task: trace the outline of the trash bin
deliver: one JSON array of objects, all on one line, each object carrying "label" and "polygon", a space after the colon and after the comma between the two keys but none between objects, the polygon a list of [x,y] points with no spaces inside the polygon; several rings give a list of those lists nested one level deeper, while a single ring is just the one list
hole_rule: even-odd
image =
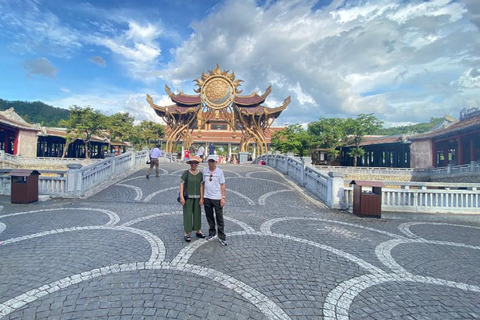
[{"label": "trash bin", "polygon": [[[375,181],[364,181],[354,180],[350,182],[350,185],[354,185],[353,196],[353,214],[363,217],[372,217],[381,218],[382,188],[385,185],[381,182]],[[362,191],[362,187],[371,187],[372,192]]]},{"label": "trash bin", "polygon": [[40,173],[36,170],[24,169],[14,169],[10,171],[11,181],[11,203],[29,203],[33,202],[38,201],[38,181]]}]

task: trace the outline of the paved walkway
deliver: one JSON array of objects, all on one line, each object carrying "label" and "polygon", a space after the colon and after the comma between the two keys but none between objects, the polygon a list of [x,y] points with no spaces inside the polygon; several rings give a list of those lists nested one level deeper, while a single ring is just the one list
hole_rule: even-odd
[{"label": "paved walkway", "polygon": [[[162,177],[145,179],[145,170],[136,173],[87,199],[77,200],[53,200],[26,205],[10,205],[7,196],[0,199],[0,319],[379,319],[480,319],[480,225],[472,223],[452,223],[411,220],[363,219],[317,206],[300,193],[296,187],[275,171],[263,166],[223,166],[227,181],[226,228],[229,245],[223,246],[218,242],[195,239],[189,244],[183,241],[182,214],[177,199],[179,178],[186,165],[170,163],[162,165]],[[207,223],[203,215],[203,230],[207,231]]]}]

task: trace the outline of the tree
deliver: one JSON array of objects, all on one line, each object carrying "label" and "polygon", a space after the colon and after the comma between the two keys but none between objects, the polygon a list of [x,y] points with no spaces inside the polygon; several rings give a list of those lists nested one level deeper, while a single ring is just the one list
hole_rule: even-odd
[{"label": "tree", "polygon": [[358,115],[356,119],[350,118],[346,118],[345,126],[347,137],[348,144],[352,144],[356,147],[348,154],[353,157],[354,161],[354,167],[358,166],[357,165],[357,158],[363,156],[364,150],[360,146],[364,136],[377,133],[383,126],[383,122],[377,118],[372,114],[362,114],[364,113]]},{"label": "tree", "polygon": [[75,105],[70,107],[69,116],[67,120],[62,120],[60,124],[67,128],[67,142],[64,148],[64,156],[69,143],[78,139],[83,140],[85,145],[85,157],[90,159],[90,141],[93,135],[97,135],[101,133],[102,130],[106,129],[107,125],[106,118],[99,110],[94,109],[89,106],[83,108]]},{"label": "tree", "polygon": [[331,160],[335,160],[340,152],[342,146],[345,145],[346,139],[346,119],[338,118],[324,118],[322,117],[317,121],[309,123],[307,131],[312,137],[314,147],[327,149]]},{"label": "tree", "polygon": [[119,112],[107,117],[107,123],[111,141],[118,141],[122,142],[129,141],[133,135],[134,129],[133,131],[135,118],[127,113]]},{"label": "tree", "polygon": [[149,121],[142,121],[140,124],[134,127],[134,134],[131,139],[136,145],[141,146],[143,142],[146,147],[150,144],[150,141],[159,141],[163,137],[165,133],[163,125]]},{"label": "tree", "polygon": [[291,125],[284,129],[275,133],[272,138],[272,146],[277,150],[283,153],[289,152],[293,152],[297,154],[302,157],[310,150],[313,144],[312,138],[307,131],[302,128],[301,125],[295,124],[297,125]]}]

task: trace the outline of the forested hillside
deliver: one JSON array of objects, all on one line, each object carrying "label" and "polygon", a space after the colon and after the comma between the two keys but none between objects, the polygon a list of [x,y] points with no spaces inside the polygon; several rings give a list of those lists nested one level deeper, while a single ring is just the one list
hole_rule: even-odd
[{"label": "forested hillside", "polygon": [[442,122],[444,118],[431,118],[429,123],[421,123],[413,125],[406,126],[402,126],[387,128],[383,128],[378,131],[378,134],[383,135],[387,135],[410,134],[416,134],[423,133],[428,131]]},{"label": "forested hillside", "polygon": [[64,109],[51,106],[39,101],[32,102],[20,101],[11,101],[0,99],[0,110],[3,111],[13,107],[16,113],[28,122],[33,124],[35,123],[39,123],[44,126],[58,126],[59,121],[63,119],[68,119],[69,114],[69,110]]}]

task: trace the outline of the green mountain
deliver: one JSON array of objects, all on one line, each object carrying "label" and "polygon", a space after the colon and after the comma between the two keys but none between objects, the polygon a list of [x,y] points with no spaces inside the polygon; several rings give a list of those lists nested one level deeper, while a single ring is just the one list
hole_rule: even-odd
[{"label": "green mountain", "polygon": [[429,123],[421,123],[413,125],[387,128],[383,128],[379,130],[377,134],[384,135],[410,134],[414,133],[416,134],[423,133],[428,131],[436,126],[444,120],[444,118],[433,118],[432,116]]},{"label": "green mountain", "polygon": [[64,109],[51,106],[39,101],[32,102],[20,101],[11,101],[0,99],[0,111],[6,110],[10,108],[14,108],[15,112],[19,115],[26,121],[33,124],[35,123],[39,123],[44,126],[48,126],[53,127],[58,126],[59,121],[63,119],[68,119],[69,114],[69,110]]}]

